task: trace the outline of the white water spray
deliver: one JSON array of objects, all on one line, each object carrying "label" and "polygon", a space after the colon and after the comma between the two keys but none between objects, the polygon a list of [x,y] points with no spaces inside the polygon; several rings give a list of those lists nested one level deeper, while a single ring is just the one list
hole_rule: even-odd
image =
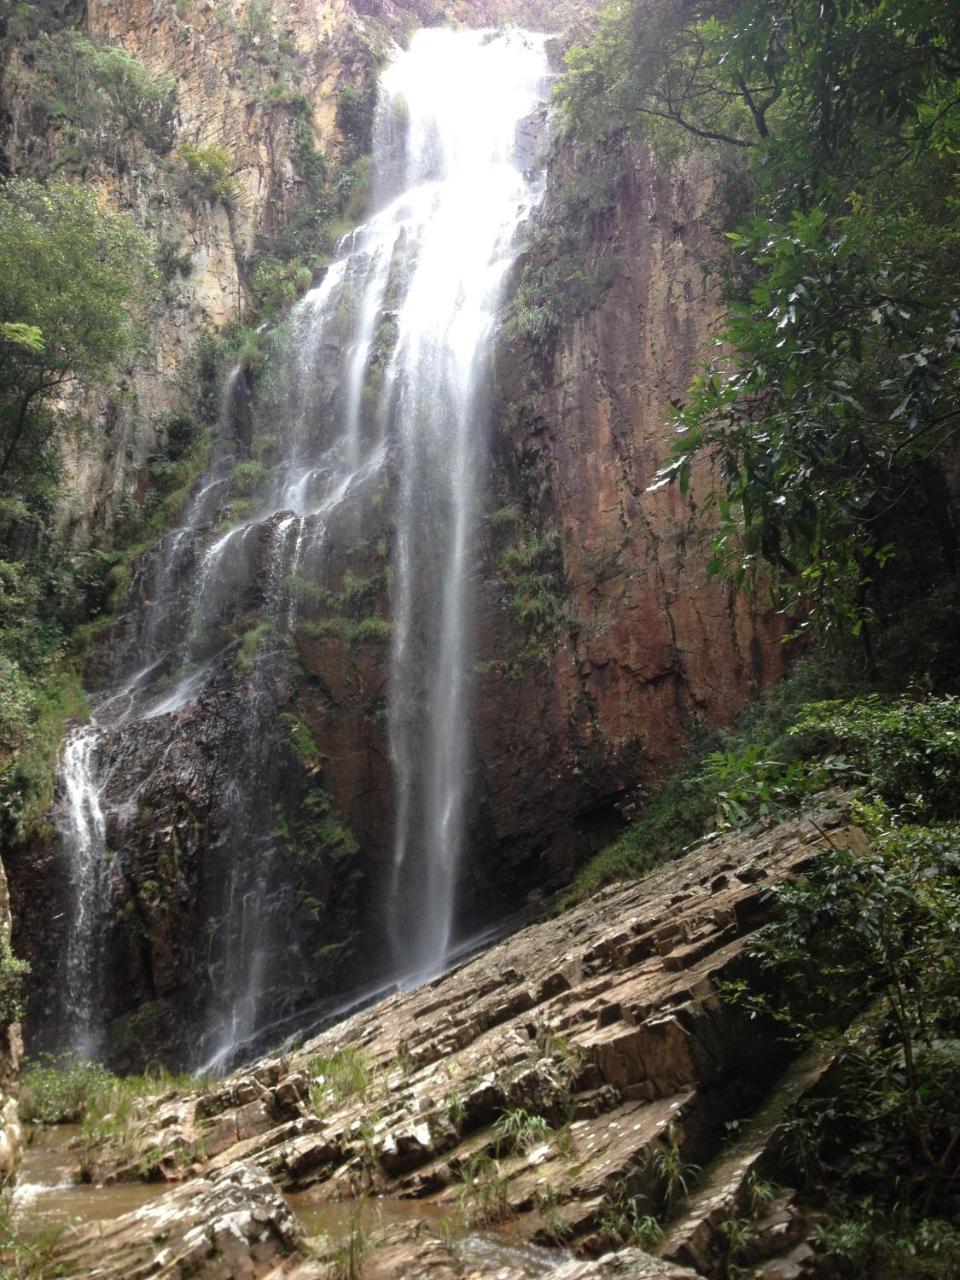
[{"label": "white water spray", "polygon": [[[400,473],[390,703],[390,736],[397,792],[391,925],[399,967],[410,982],[442,969],[450,948],[455,924],[457,878],[463,850],[469,742],[469,683],[474,514],[485,446],[491,339],[505,278],[516,254],[517,231],[539,193],[520,167],[517,130],[542,100],[547,69],[544,39],[524,34],[423,30],[382,77],[386,120],[402,115],[406,124],[402,159],[391,167],[404,191],[395,204],[403,209],[409,260],[407,286],[397,313],[398,339],[389,372]],[[381,181],[388,180],[390,155],[378,156]],[[380,135],[384,151],[392,140],[388,129]]]}]

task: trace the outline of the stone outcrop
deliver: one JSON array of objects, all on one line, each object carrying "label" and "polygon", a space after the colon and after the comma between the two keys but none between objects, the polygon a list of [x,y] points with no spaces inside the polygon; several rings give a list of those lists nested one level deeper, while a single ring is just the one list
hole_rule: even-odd
[{"label": "stone outcrop", "polygon": [[[759,1205],[750,1201],[755,1178],[775,1172],[777,1128],[787,1109],[816,1084],[827,1062],[819,1057],[791,1061],[775,1025],[749,1019],[723,998],[722,983],[747,972],[749,938],[771,915],[773,886],[807,866],[824,845],[857,842],[837,810],[825,804],[813,818],[735,837],[715,838],[632,885],[610,887],[577,909],[530,926],[438,980],[356,1014],[281,1059],[269,1059],[200,1093],[144,1102],[119,1152],[107,1144],[96,1154],[95,1174],[102,1179],[160,1174],[192,1180],[157,1202],[156,1213],[181,1213],[242,1168],[284,1190],[298,1215],[370,1196],[418,1203],[422,1219],[415,1227],[389,1219],[371,1247],[369,1276],[457,1275],[427,1214],[449,1217],[464,1238],[497,1222],[514,1242],[572,1250],[581,1257],[556,1273],[572,1280],[596,1276],[719,1277],[730,1250],[722,1226],[733,1219],[754,1219],[748,1265],[759,1268],[772,1256],[799,1275],[807,1253],[804,1223],[786,1187]],[[659,1262],[623,1251],[637,1222],[648,1216],[663,1223]],[[726,1121],[756,1116],[731,1145]],[[397,1270],[412,1248],[422,1270]]]},{"label": "stone outcrop", "polygon": [[211,1280],[253,1280],[268,1276],[304,1280],[323,1276],[317,1269],[306,1270],[294,1256],[299,1250],[304,1234],[270,1180],[252,1167],[236,1165],[226,1169],[212,1179],[190,1181],[165,1198],[110,1223],[97,1223],[69,1236],[56,1250],[56,1274],[102,1280],[130,1280],[141,1275],[180,1280],[195,1276]]}]

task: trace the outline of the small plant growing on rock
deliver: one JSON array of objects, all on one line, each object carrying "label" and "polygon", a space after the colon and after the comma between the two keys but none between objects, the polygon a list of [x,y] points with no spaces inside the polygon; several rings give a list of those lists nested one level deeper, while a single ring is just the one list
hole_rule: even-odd
[{"label": "small plant growing on rock", "polygon": [[684,1160],[681,1149],[676,1125],[672,1121],[667,1128],[665,1145],[659,1147],[649,1158],[649,1170],[658,1186],[664,1207],[669,1209],[688,1194],[690,1182],[699,1171],[699,1166]]},{"label": "small plant growing on rock", "polygon": [[309,1061],[308,1070],[313,1079],[311,1091],[315,1109],[320,1110],[325,1102],[331,1097],[338,1102],[356,1097],[364,1102],[372,1094],[376,1080],[375,1069],[360,1046],[349,1045],[330,1057],[319,1056]]},{"label": "small plant growing on rock", "polygon": [[447,1096],[445,1107],[446,1113],[450,1121],[454,1126],[459,1128],[463,1121],[466,1113],[464,1100],[462,1094],[454,1088]]},{"label": "small plant growing on rock", "polygon": [[605,1209],[599,1224],[601,1232],[623,1246],[634,1244],[649,1250],[654,1248],[662,1236],[662,1227],[656,1216],[641,1212],[643,1198],[631,1194],[629,1184],[624,1180],[618,1184],[618,1196]]},{"label": "small plant growing on rock", "polygon": [[522,1108],[503,1112],[494,1127],[498,1154],[509,1152],[524,1154],[535,1146],[552,1138],[554,1130],[543,1116],[531,1113]]},{"label": "small plant growing on rock", "polygon": [[754,1171],[749,1174],[745,1184],[746,1202],[749,1215],[751,1219],[758,1218],[771,1207],[777,1195],[776,1185],[761,1178]]},{"label": "small plant growing on rock", "polygon": [[537,1032],[536,1041],[539,1057],[554,1060],[572,1085],[582,1070],[585,1062],[585,1055],[583,1051],[570,1045],[567,1039],[559,1032],[551,1028],[540,1028]]},{"label": "small plant growing on rock", "polygon": [[367,1203],[367,1197],[359,1199],[352,1215],[347,1236],[333,1251],[331,1259],[335,1280],[359,1280],[364,1261],[370,1249],[370,1234],[364,1220]]},{"label": "small plant growing on rock", "polygon": [[503,1217],[509,1208],[506,1179],[502,1176],[499,1162],[484,1152],[479,1152],[463,1165],[461,1170],[462,1186],[458,1197],[461,1213],[470,1224],[476,1226],[494,1222]]},{"label": "small plant growing on rock", "polygon": [[535,1201],[541,1215],[541,1225],[534,1238],[534,1242],[551,1247],[563,1246],[570,1234],[570,1230],[561,1213],[557,1187],[547,1184],[536,1193]]},{"label": "small plant growing on rock", "polygon": [[745,1274],[745,1265],[749,1260],[752,1247],[756,1244],[758,1237],[757,1229],[749,1219],[730,1219],[720,1224],[719,1230],[724,1242],[724,1252],[721,1264],[725,1280],[738,1280],[741,1275]]}]

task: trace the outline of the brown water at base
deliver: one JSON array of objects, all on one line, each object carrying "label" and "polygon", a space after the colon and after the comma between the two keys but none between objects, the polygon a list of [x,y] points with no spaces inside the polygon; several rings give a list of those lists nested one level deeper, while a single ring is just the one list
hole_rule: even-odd
[{"label": "brown water at base", "polygon": [[346,1241],[358,1228],[366,1236],[384,1231],[394,1225],[418,1222],[426,1224],[434,1234],[446,1240],[461,1263],[484,1273],[511,1267],[532,1278],[548,1275],[572,1255],[564,1251],[538,1247],[523,1240],[507,1223],[479,1230],[470,1227],[461,1214],[449,1206],[418,1200],[371,1196],[366,1199],[334,1202],[313,1200],[309,1191],[286,1197],[291,1208],[309,1237],[324,1236],[334,1245]]},{"label": "brown water at base", "polygon": [[[99,1186],[73,1181],[79,1153],[71,1147],[80,1132],[79,1126],[61,1125],[29,1128],[12,1205],[14,1223],[19,1239],[30,1244],[48,1243],[65,1231],[93,1222],[113,1220],[162,1196],[171,1186],[163,1182],[116,1183]],[[423,1201],[373,1197],[360,1201],[326,1202],[312,1199],[308,1192],[287,1196],[289,1206],[309,1237],[323,1236],[334,1245],[346,1240],[359,1225],[365,1232],[378,1232],[398,1223],[423,1222],[440,1237],[447,1239],[461,1261],[483,1271],[512,1265],[530,1277],[546,1276],[570,1255],[529,1245],[513,1235],[508,1224],[496,1229],[472,1230],[455,1210]]]},{"label": "brown water at base", "polygon": [[19,1238],[29,1242],[47,1239],[72,1226],[80,1226],[92,1221],[108,1221],[139,1208],[162,1195],[168,1188],[166,1183],[118,1183],[102,1186],[74,1182],[72,1174],[78,1163],[78,1153],[69,1147],[79,1133],[79,1126],[59,1125],[55,1126],[39,1126],[27,1130],[25,1147],[12,1202],[13,1219]]}]

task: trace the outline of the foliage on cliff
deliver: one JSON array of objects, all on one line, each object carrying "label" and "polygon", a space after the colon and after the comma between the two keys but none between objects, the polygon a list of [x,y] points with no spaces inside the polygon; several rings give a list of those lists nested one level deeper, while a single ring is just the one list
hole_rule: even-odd
[{"label": "foliage on cliff", "polygon": [[[716,458],[723,484],[716,496],[720,525],[714,568],[739,582],[770,581],[776,602],[823,631],[856,630],[888,615],[902,590],[958,571],[958,536],[945,477],[960,429],[959,157],[960,151],[960,12],[947,0],[861,0],[845,5],[798,0],[775,6],[760,0],[735,5],[616,2],[607,8],[597,38],[572,54],[561,92],[568,120],[582,136],[625,130],[663,150],[710,145],[728,174],[726,208],[718,220],[729,244],[722,263],[729,320],[716,338],[720,350],[677,413],[678,444],[660,479],[687,484],[692,459],[706,449]],[[922,565],[915,548],[923,540],[928,553]]]},{"label": "foliage on cliff", "polygon": [[10,126],[30,156],[33,175],[46,178],[73,173],[83,175],[91,166],[100,165],[116,173],[122,172],[140,148],[162,154],[169,150],[173,138],[177,88],[170,77],[152,75],[141,61],[118,46],[101,43],[70,29],[59,29],[55,16],[37,5],[20,3],[8,20],[6,36],[15,43],[15,52],[4,71],[7,98],[14,106]]},{"label": "foliage on cliff", "polygon": [[126,218],[102,210],[93,196],[77,187],[10,179],[0,189],[0,366],[0,635],[0,827],[8,837],[23,834],[25,824],[49,794],[44,759],[56,746],[60,716],[76,709],[79,699],[69,679],[53,670],[63,642],[63,631],[79,596],[97,588],[97,578],[110,564],[93,553],[68,561],[54,523],[63,435],[84,429],[76,411],[85,392],[107,378],[134,338],[128,303],[152,276],[148,243]]}]

